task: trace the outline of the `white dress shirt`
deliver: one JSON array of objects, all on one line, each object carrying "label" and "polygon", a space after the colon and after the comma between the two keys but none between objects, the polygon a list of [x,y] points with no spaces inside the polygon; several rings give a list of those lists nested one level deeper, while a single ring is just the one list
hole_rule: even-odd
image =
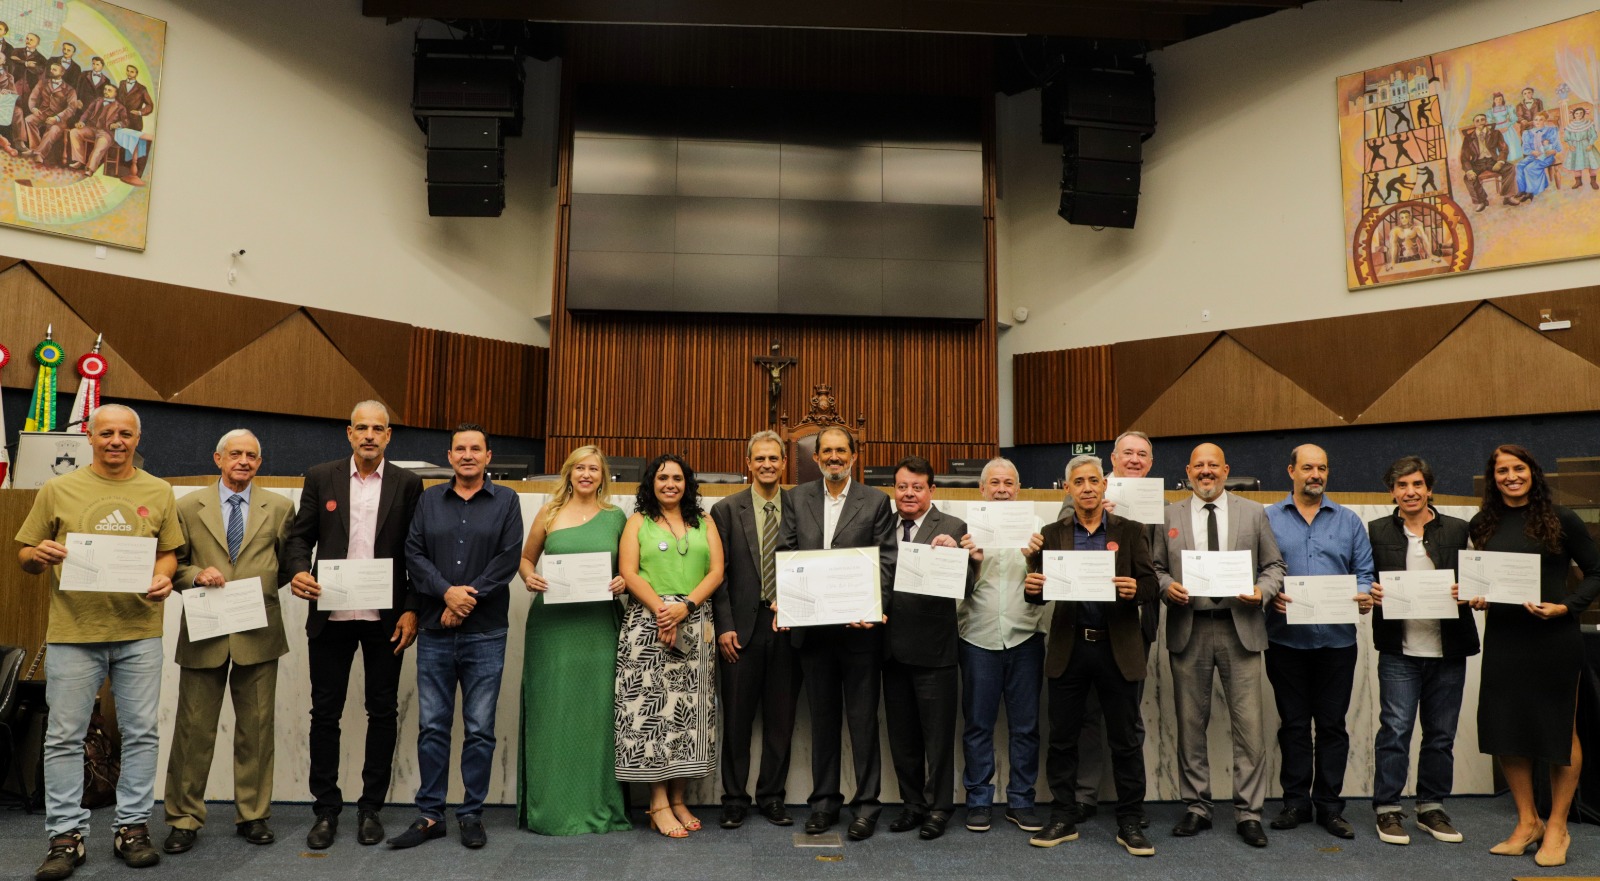
[{"label": "white dress shirt", "polygon": [[1216,505],[1216,513],[1219,547],[1215,548],[1206,547],[1207,542],[1209,513],[1204,507],[1207,502],[1197,495],[1193,496],[1191,504],[1191,526],[1194,537],[1195,550],[1230,551],[1228,525],[1228,493],[1224,492],[1211,503]]},{"label": "white dress shirt", "polygon": [[[349,539],[346,559],[373,559],[375,554],[375,537],[384,470],[387,460],[381,460],[371,476],[362,478],[353,455],[350,461]],[[380,617],[378,610],[330,611],[330,621],[379,621]]]},{"label": "white dress shirt", "polygon": [[824,516],[823,531],[823,549],[832,549],[835,531],[852,483],[852,479],[847,476],[844,486],[836,497],[828,491],[828,482],[824,477],[823,486]]}]

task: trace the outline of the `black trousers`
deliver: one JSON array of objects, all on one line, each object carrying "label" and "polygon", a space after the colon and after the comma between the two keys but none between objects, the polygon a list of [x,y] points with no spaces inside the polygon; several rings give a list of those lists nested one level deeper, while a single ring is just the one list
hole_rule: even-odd
[{"label": "black trousers", "polygon": [[755,795],[760,804],[785,801],[785,784],[789,772],[792,738],[802,679],[800,664],[788,632],[773,633],[771,609],[759,608],[751,638],[740,651],[736,664],[719,659],[719,678],[724,724],[721,765],[724,804],[751,804],[747,788],[751,763],[751,740],[757,715],[762,720],[761,757]]},{"label": "black trousers", "polygon": [[1048,679],[1050,734],[1045,772],[1054,797],[1053,819],[1070,818],[1075,811],[1074,796],[1079,764],[1079,745],[1088,695],[1092,690],[1098,696],[1106,727],[1106,735],[1117,796],[1115,811],[1118,822],[1136,822],[1143,816],[1146,779],[1142,745],[1138,731],[1140,681],[1127,681],[1118,667],[1109,640],[1091,641],[1076,639],[1068,665],[1060,676]]},{"label": "black trousers", "polygon": [[908,810],[925,815],[935,811],[948,815],[954,812],[954,761],[959,675],[957,666],[928,667],[904,664],[890,659],[883,666],[884,710],[891,756],[902,800]]},{"label": "black trousers", "polygon": [[1297,649],[1274,643],[1266,650],[1265,664],[1281,723],[1278,735],[1281,756],[1280,779],[1284,808],[1315,808],[1318,818],[1343,811],[1346,801],[1341,797],[1350,743],[1344,723],[1351,698],[1358,647]]},{"label": "black trousers", "polygon": [[340,721],[344,711],[352,663],[358,647],[361,651],[364,673],[365,706],[367,717],[362,793],[357,802],[359,809],[377,811],[386,801],[394,762],[397,733],[397,697],[403,657],[394,654],[393,625],[370,621],[327,621],[318,636],[307,640],[311,688],[310,767],[309,782],[316,815],[338,815],[344,800],[339,785],[340,745]]},{"label": "black trousers", "polygon": [[846,640],[842,627],[811,627],[799,652],[811,721],[813,791],[807,802],[813,811],[837,812],[843,804],[840,782],[842,742],[841,726],[849,726],[856,783],[850,804],[857,817],[875,818],[882,809],[879,799],[881,780],[878,710],[881,681],[881,631],[875,629],[869,639]]}]

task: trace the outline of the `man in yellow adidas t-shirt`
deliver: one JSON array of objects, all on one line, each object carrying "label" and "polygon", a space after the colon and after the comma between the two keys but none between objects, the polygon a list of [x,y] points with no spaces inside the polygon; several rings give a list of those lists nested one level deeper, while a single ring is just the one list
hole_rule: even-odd
[{"label": "man in yellow adidas t-shirt", "polygon": [[[159,863],[147,826],[152,809],[158,748],[157,729],[162,661],[162,601],[170,594],[182,537],[171,485],[134,467],[133,459],[140,435],[139,417],[131,408],[109,403],[94,410],[87,425],[93,459],[90,466],[52,479],[40,489],[32,510],[17,535],[20,565],[31,575],[51,570],[51,601],[47,633],[46,694],[50,712],[45,741],[45,792],[50,851],[34,877],[40,881],[59,881],[84,862],[90,812],[82,807],[84,738],[99,686],[109,674],[122,736],[122,768],[117,790],[114,853],[132,868]],[[157,550],[148,591],[144,594],[60,590],[60,567],[67,556],[67,533],[155,537]]]}]

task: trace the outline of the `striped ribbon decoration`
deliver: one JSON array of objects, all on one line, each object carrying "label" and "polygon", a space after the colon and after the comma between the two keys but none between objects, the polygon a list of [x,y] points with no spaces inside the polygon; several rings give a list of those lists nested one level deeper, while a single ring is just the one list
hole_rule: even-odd
[{"label": "striped ribbon decoration", "polygon": [[64,360],[65,354],[61,346],[48,338],[34,347],[33,356],[39,367],[24,431],[54,431],[57,419],[57,369]]}]

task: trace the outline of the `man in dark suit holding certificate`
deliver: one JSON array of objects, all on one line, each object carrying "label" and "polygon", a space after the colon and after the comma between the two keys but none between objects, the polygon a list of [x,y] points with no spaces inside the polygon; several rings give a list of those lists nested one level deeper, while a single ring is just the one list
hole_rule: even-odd
[{"label": "man in dark suit holding certificate", "polygon": [[[878,700],[881,683],[882,621],[862,621],[844,625],[817,626],[793,631],[792,638],[799,654],[811,718],[813,791],[808,801],[812,811],[805,824],[807,833],[822,833],[835,824],[844,799],[840,791],[841,723],[849,725],[857,783],[851,803],[855,816],[847,831],[853,840],[866,840],[875,832],[878,813],[881,768],[878,722]],[[893,505],[887,495],[850,479],[856,453],[855,437],[836,425],[819,432],[814,458],[824,477],[784,492],[778,550],[812,550],[842,548],[879,548],[881,601],[886,619],[889,613],[897,546]]]}]

